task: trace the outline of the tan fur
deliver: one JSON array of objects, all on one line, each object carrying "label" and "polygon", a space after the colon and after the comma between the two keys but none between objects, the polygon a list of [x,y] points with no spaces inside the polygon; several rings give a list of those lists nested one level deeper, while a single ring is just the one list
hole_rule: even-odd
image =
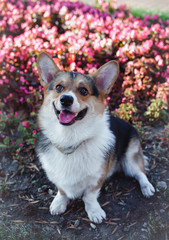
[{"label": "tan fur", "polygon": [[130,149],[127,151],[132,151],[131,158],[131,162],[132,160],[133,164],[137,164],[142,172],[145,173],[144,160],[144,158],[142,150],[141,145],[138,139],[132,138],[134,139],[130,139],[132,140],[130,141],[128,149]]},{"label": "tan fur", "polygon": [[61,195],[65,195],[64,191],[60,188],[58,187],[57,187],[59,192],[60,192]]},{"label": "tan fur", "polygon": [[135,155],[133,157],[134,161],[138,164],[142,172],[145,173],[144,160],[144,158],[141,146],[139,143],[139,148],[137,153],[135,153]]},{"label": "tan fur", "polygon": [[[67,91],[72,89],[72,84],[71,86],[70,78],[69,74],[62,72],[60,75],[60,77],[56,83],[54,84],[53,88],[55,95],[55,97],[57,97]],[[62,85],[66,88],[60,93],[57,93],[55,90],[55,89],[57,85]],[[45,95],[48,94],[49,90],[48,92],[48,87],[50,86],[50,82],[46,87],[45,85],[44,92]]]},{"label": "tan fur", "polygon": [[98,189],[101,189],[103,185],[103,184],[109,175],[109,173],[111,173],[114,168],[115,170],[116,166],[116,161],[114,157],[114,154],[110,153],[112,154],[109,154],[107,158],[105,163],[102,168],[104,169],[104,171],[96,186],[92,188],[92,191],[94,191]]}]

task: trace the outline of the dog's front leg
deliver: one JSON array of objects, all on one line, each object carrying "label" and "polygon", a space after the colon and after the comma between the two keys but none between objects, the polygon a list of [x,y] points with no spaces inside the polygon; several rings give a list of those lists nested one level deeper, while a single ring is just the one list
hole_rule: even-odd
[{"label": "dog's front leg", "polygon": [[64,213],[66,209],[69,202],[69,200],[65,193],[62,190],[58,189],[58,192],[51,204],[50,207],[50,213],[53,215],[58,215]]},{"label": "dog's front leg", "polygon": [[84,194],[83,199],[85,205],[85,209],[87,213],[90,220],[95,223],[101,223],[103,219],[106,219],[106,215],[104,211],[101,207],[97,200],[97,198],[99,194],[100,189],[94,189],[96,190],[87,189]]}]

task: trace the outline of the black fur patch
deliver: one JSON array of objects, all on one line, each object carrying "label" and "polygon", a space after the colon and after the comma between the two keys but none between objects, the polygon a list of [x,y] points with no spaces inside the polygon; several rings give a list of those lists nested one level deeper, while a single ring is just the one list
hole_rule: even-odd
[{"label": "black fur patch", "polygon": [[73,80],[79,75],[80,75],[86,78],[87,81],[91,90],[93,96],[99,97],[99,92],[95,83],[94,79],[91,77],[86,75],[80,74],[82,73],[70,72],[71,78]]},{"label": "black fur patch", "polygon": [[129,142],[133,138],[139,139],[139,137],[138,133],[134,127],[125,121],[119,118],[112,116],[110,116],[110,130],[112,131],[116,138],[115,150],[115,154],[116,154],[118,160],[120,160],[123,156],[127,150]]},{"label": "black fur patch", "polygon": [[51,143],[49,139],[41,132],[40,136],[38,138],[36,145],[36,151],[37,155],[39,153],[44,153],[49,151],[50,149]]},{"label": "black fur patch", "polygon": [[70,72],[71,79],[74,80],[79,73],[74,72]]},{"label": "black fur patch", "polygon": [[89,76],[85,76],[85,77],[87,80],[92,92],[92,95],[96,97],[99,97],[100,93],[99,95],[99,91],[93,78]]}]

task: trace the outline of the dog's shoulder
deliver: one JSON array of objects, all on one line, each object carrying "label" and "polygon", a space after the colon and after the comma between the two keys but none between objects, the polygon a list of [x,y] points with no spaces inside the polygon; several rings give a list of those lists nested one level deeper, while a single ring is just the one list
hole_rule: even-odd
[{"label": "dog's shoulder", "polygon": [[115,148],[115,152],[117,157],[117,159],[121,159],[121,158],[124,154],[126,151],[130,141],[132,140],[130,139],[137,138],[138,140],[139,136],[137,130],[130,124],[127,122],[117,117],[110,115],[109,122],[110,129],[115,136],[116,140]]}]

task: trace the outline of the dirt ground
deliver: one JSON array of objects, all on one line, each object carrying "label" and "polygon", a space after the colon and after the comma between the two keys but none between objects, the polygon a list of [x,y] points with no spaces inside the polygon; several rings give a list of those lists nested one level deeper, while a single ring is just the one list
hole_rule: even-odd
[{"label": "dirt ground", "polygon": [[150,164],[150,169],[148,177],[157,190],[153,198],[147,199],[142,195],[138,184],[134,179],[126,177],[121,173],[112,177],[109,181],[105,183],[100,195],[99,201],[107,214],[107,219],[101,224],[94,224],[90,222],[84,209],[84,205],[81,199],[71,201],[66,212],[60,216],[52,216],[49,212],[49,206],[57,191],[54,186],[47,179],[42,169],[38,160],[33,156],[26,156],[23,165],[14,160],[9,152],[0,151],[0,176],[1,182],[0,187],[0,239],[32,239],[46,239],[89,240],[93,239],[102,240],[100,239],[129,240],[143,240],[147,239],[160,240],[167,240],[169,236],[168,222],[169,216],[169,191],[167,187],[169,179],[169,168],[168,147],[166,141],[162,138],[163,134],[160,127],[144,127],[144,134],[142,143],[145,155],[149,156]]}]

